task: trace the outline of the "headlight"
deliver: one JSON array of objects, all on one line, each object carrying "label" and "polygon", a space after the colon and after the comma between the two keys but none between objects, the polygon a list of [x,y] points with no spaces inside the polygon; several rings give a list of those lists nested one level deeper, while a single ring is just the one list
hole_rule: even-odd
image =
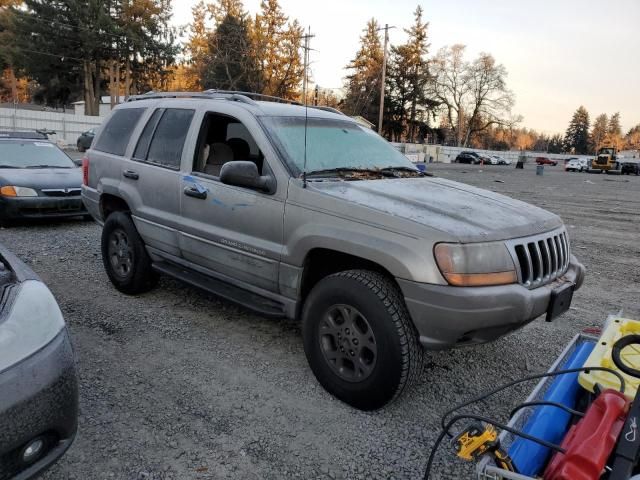
[{"label": "headlight", "polygon": [[513,260],[507,248],[503,243],[481,243],[463,244],[441,243],[436,245],[434,249],[435,258],[439,268],[448,283],[455,286],[483,286],[508,284],[517,282],[517,276]]},{"label": "headlight", "polygon": [[0,188],[0,195],[11,197],[37,197],[38,193],[33,189],[25,187],[15,186],[4,186]]},{"label": "headlight", "polygon": [[4,317],[0,319],[0,371],[24,359],[48,344],[58,335],[65,325],[62,314],[55,299],[47,287],[41,281],[29,280],[20,284],[17,294],[8,311],[2,312]]}]

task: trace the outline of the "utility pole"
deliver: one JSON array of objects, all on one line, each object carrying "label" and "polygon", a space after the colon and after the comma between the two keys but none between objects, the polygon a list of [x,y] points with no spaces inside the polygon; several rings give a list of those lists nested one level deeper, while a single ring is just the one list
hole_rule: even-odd
[{"label": "utility pole", "polygon": [[309,52],[311,49],[309,45],[310,43],[310,39],[316,36],[311,34],[311,30],[309,25],[308,29],[308,33],[302,37],[304,40],[304,44],[303,48],[304,52],[304,65],[303,88],[303,102],[306,106],[307,102],[308,76],[309,58]]},{"label": "utility pole", "polygon": [[378,133],[382,136],[382,131],[384,110],[384,106],[385,86],[386,76],[387,54],[389,38],[389,28],[396,28],[385,23],[384,31],[385,31],[384,47],[383,56],[383,62],[381,78],[380,106],[378,126]]}]

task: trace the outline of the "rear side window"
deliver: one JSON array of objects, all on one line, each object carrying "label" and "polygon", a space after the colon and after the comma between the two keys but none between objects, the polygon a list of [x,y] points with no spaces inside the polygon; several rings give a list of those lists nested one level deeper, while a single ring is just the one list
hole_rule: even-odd
[{"label": "rear side window", "polygon": [[174,169],[179,169],[184,144],[194,113],[193,109],[166,109],[156,111],[149,120],[141,137],[134,156],[138,159]]},{"label": "rear side window", "polygon": [[134,129],[138,121],[144,112],[145,108],[128,108],[115,111],[111,118],[104,127],[96,145],[92,148],[103,152],[123,156],[127,146]]},{"label": "rear side window", "polygon": [[150,144],[160,118],[164,112],[164,108],[155,110],[145,127],[138,141],[133,157],[136,159],[146,160]]}]

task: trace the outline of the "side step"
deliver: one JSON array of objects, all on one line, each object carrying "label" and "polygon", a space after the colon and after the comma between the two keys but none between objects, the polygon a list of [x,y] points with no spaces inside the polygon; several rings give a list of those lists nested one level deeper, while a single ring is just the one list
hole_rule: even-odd
[{"label": "side step", "polygon": [[284,306],[280,303],[263,296],[235,286],[228,283],[186,268],[166,262],[154,262],[152,266],[155,270],[207,291],[217,296],[235,303],[268,317],[272,317],[276,318],[285,316]]}]

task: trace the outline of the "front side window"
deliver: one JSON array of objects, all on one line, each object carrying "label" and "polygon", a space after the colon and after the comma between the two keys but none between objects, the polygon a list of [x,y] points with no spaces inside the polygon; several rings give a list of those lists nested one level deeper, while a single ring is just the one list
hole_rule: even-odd
[{"label": "front side window", "polygon": [[215,177],[219,177],[222,167],[226,163],[236,161],[250,161],[256,164],[258,172],[262,174],[264,163],[264,157],[253,137],[245,125],[237,119],[227,115],[211,112],[207,112],[203,120],[193,166],[193,172],[203,173]]},{"label": "front side window", "polygon": [[179,169],[184,145],[195,110],[189,109],[168,108],[156,110],[147,123],[134,152],[134,158],[174,169]]},{"label": "front side window", "polygon": [[354,169],[378,169],[398,167],[415,168],[411,162],[388,142],[374,132],[353,122],[334,119],[309,118],[305,124],[305,117],[262,117],[265,125],[279,144],[288,161],[299,173],[303,171],[305,154],[305,129],[306,131],[306,171],[311,172],[320,170],[341,168]]},{"label": "front side window", "polygon": [[146,108],[127,108],[115,111],[103,129],[102,133],[99,137],[94,149],[103,152],[121,156],[125,153],[128,143],[136,125]]}]

